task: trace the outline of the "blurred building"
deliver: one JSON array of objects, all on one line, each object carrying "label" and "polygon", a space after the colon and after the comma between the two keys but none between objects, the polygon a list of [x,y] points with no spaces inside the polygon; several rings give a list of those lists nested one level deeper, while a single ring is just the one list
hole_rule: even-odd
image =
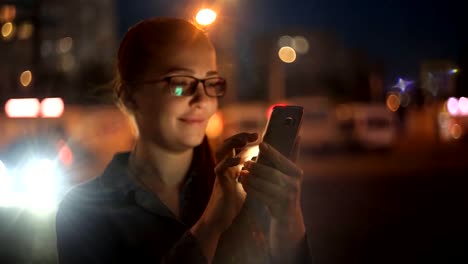
[{"label": "blurred building", "polygon": [[458,61],[459,71],[456,76],[457,96],[461,97],[462,96],[467,97],[468,95],[468,45],[462,49],[460,53],[460,57]]},{"label": "blurred building", "polygon": [[444,98],[455,95],[456,81],[456,74],[458,73],[458,69],[454,62],[449,60],[431,60],[431,61],[422,62],[420,75],[421,87],[425,92],[428,96],[436,98]]},{"label": "blurred building", "polygon": [[[261,36],[255,40],[254,69],[253,81],[249,85],[249,89],[244,89],[242,98],[259,97],[254,99],[269,98],[268,94],[278,94],[273,97],[320,96],[327,96],[339,101],[360,101],[381,100],[383,96],[383,65],[370,58],[366,52],[348,48],[335,34],[328,32],[296,30],[289,30],[287,34],[274,34],[266,36]],[[291,46],[296,51],[294,60],[289,63],[282,62],[279,57],[279,51],[282,46]]]},{"label": "blurred building", "polygon": [[[23,0],[0,1],[2,33],[0,45],[0,96],[3,100],[14,97],[36,96],[40,97],[51,96],[62,96],[68,101],[76,101],[86,96],[87,92],[83,86],[84,83],[92,83],[94,79],[102,79],[101,75],[105,74],[112,65],[116,49],[116,22],[114,0],[74,0],[70,1],[50,0],[27,1]],[[29,70],[29,75],[21,74]],[[13,11],[14,15],[5,16]],[[4,27],[12,28],[11,32]]]}]

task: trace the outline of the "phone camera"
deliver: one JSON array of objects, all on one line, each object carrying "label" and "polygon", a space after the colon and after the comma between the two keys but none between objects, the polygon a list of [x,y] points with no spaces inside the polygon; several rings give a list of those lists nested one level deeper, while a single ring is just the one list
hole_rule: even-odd
[{"label": "phone camera", "polygon": [[295,122],[294,118],[290,117],[287,117],[285,120],[285,125],[289,127],[293,127]]}]

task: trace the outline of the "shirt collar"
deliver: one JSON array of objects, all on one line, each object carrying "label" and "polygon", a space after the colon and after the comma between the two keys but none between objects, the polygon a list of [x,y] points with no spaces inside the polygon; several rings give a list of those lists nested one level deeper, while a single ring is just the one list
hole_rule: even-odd
[{"label": "shirt collar", "polygon": [[[115,155],[101,177],[101,183],[104,191],[107,192],[116,194],[124,198],[128,198],[144,209],[154,214],[176,219],[176,217],[167,207],[164,203],[162,203],[156,195],[144,189],[132,179],[129,170],[129,163],[131,152],[125,152],[123,153],[119,153]],[[186,204],[187,193],[189,195],[193,177],[197,174],[196,173],[192,166],[191,166],[182,190],[181,197],[181,212]]]}]

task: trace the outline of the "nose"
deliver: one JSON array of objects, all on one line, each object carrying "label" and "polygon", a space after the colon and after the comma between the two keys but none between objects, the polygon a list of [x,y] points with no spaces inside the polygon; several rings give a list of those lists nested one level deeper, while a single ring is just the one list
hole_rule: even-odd
[{"label": "nose", "polygon": [[213,98],[208,96],[206,93],[202,82],[199,82],[197,86],[197,88],[190,102],[191,105],[194,105],[201,108],[208,104],[213,100]]}]

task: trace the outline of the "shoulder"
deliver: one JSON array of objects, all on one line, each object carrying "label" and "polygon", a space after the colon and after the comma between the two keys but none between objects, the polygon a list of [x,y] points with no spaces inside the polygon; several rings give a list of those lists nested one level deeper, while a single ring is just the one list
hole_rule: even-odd
[{"label": "shoulder", "polygon": [[100,176],[92,180],[78,185],[69,190],[67,194],[63,197],[59,205],[57,213],[57,218],[72,214],[81,214],[87,212],[98,211],[98,208],[102,202],[106,200],[106,195],[101,191],[100,184]]},{"label": "shoulder", "polygon": [[123,180],[125,184],[125,175],[123,175],[126,168],[124,165],[128,157],[128,153],[124,153],[120,154],[116,154],[111,162],[107,167],[103,174],[93,179],[75,186],[70,190],[66,194],[62,199],[58,209],[58,213],[70,209],[91,210],[97,207],[116,202],[120,199],[122,199],[122,190],[120,184]]},{"label": "shoulder", "polygon": [[65,201],[69,202],[81,199],[88,198],[88,200],[99,197],[100,192],[99,194],[100,177],[97,177],[93,179],[80,184],[76,185],[69,190],[63,198],[62,202],[66,202]]}]

